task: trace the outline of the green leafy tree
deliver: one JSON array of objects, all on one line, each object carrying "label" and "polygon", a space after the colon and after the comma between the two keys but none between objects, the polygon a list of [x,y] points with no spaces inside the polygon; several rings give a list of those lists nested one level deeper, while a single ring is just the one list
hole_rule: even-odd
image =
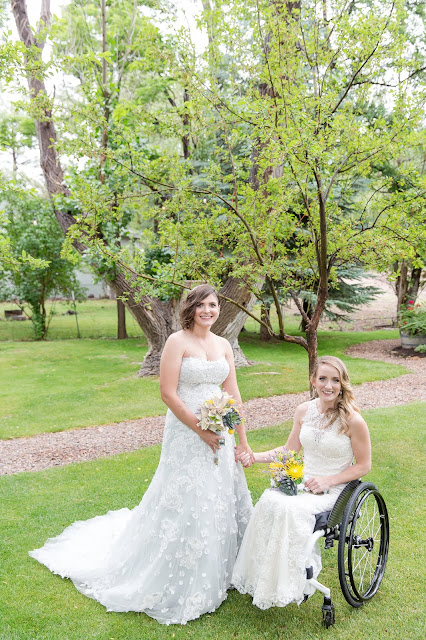
[{"label": "green leafy tree", "polygon": [[[360,261],[368,267],[384,269],[410,244],[410,237],[424,238],[425,176],[417,176],[412,190],[395,190],[393,179],[376,169],[389,158],[400,158],[404,150],[414,146],[423,121],[424,85],[422,81],[423,67],[418,55],[414,60],[407,54],[407,24],[412,17],[402,2],[348,4],[336,1],[319,12],[318,3],[232,2],[226,15],[215,13],[215,56],[230,50],[231,77],[252,81],[243,93],[235,81],[233,97],[226,96],[209,67],[186,62],[188,88],[193,118],[200,131],[212,128],[220,117],[223,144],[214,148],[204,180],[195,182],[189,171],[182,176],[180,189],[167,205],[160,227],[166,244],[178,247],[172,268],[163,270],[163,279],[190,272],[196,277],[217,281],[227,272],[240,279],[262,300],[261,284],[266,281],[278,315],[279,329],[275,337],[302,345],[308,351],[311,370],[317,355],[317,327],[339,269]],[[306,337],[288,335],[286,330],[276,283],[295,301],[305,325]],[[249,139],[252,151],[250,159],[238,157],[234,148]],[[306,291],[314,291],[315,302],[309,315],[302,306]],[[220,158],[226,148],[231,169],[225,176]],[[408,162],[404,174],[415,177],[415,167]],[[223,195],[220,186],[228,181],[231,197]],[[270,334],[275,334],[267,319],[263,319]],[[217,246],[222,242],[226,250],[218,255]]]},{"label": "green leafy tree", "polygon": [[[39,268],[48,265],[44,259],[36,258],[28,254],[23,250],[19,255],[12,249],[11,240],[9,232],[11,221],[5,209],[0,209],[0,276],[5,270],[17,272],[24,264],[28,268]],[[0,192],[2,199],[2,206],[4,204],[5,193],[14,194],[16,198],[28,196],[28,192],[24,191],[19,185],[14,184],[12,185],[0,175]]]},{"label": "green leafy tree", "polygon": [[36,133],[34,122],[32,118],[17,113],[12,115],[4,114],[0,116],[0,149],[10,152],[12,159],[12,176],[16,182],[18,166],[18,156],[20,152],[33,146],[35,141]]},{"label": "green leafy tree", "polygon": [[[160,355],[168,335],[179,327],[178,316],[179,301],[173,295],[174,287],[165,294],[157,288],[147,291],[141,289],[134,268],[128,269],[121,264],[119,234],[112,241],[110,230],[120,228],[130,208],[138,218],[140,208],[153,221],[151,237],[144,238],[144,243],[156,245],[157,217],[169,195],[165,189],[132,169],[132,164],[149,163],[151,173],[175,181],[182,173],[174,165],[188,159],[190,151],[197,143],[190,135],[188,97],[184,85],[176,83],[170,71],[170,59],[176,57],[172,42],[164,46],[158,30],[139,10],[144,3],[125,0],[114,3],[70,3],[63,23],[55,26],[56,53],[63,58],[65,68],[78,76],[81,82],[81,100],[61,111],[57,120],[44,84],[45,67],[41,59],[45,35],[44,29],[31,30],[24,1],[12,0],[11,5],[24,51],[27,68],[36,61],[36,71],[28,74],[31,102],[30,111],[35,118],[39,138],[41,163],[48,191],[55,205],[55,214],[71,245],[83,253],[108,276],[108,280],[118,297],[126,300],[128,307],[147,336],[149,348],[141,370],[143,374],[158,373]],[[221,317],[215,329],[230,340],[238,359],[245,361],[238,347],[237,335],[246,318],[240,308],[225,303],[231,292],[244,310],[254,303],[253,294],[240,286],[234,277],[223,281],[224,302]],[[57,150],[79,160],[79,169],[72,180],[64,175]],[[49,21],[49,2],[43,2],[42,24]],[[66,123],[67,127],[59,142],[55,122]],[[150,142],[161,137],[162,154]],[[143,258],[133,265],[143,269]],[[181,290],[191,285],[180,283]]]},{"label": "green leafy tree", "polygon": [[[412,233],[413,223],[423,225],[426,216],[416,215],[417,211],[409,209],[401,220],[399,232],[400,236],[405,238],[406,242],[400,253],[392,264],[392,272],[388,275],[397,296],[396,315],[398,319],[404,311],[413,305],[426,283],[426,241],[425,234],[420,232]],[[424,189],[426,167],[425,160],[425,131],[419,131],[416,145],[404,152],[400,158],[393,162],[389,162],[380,169],[393,179],[393,191],[403,191],[413,197],[419,190]],[[407,163],[410,169],[407,171]]]},{"label": "green leafy tree", "polygon": [[[34,328],[34,335],[37,340],[46,338],[51,317],[47,312],[46,303],[49,298],[55,296],[71,297],[73,293],[76,299],[83,299],[84,293],[75,276],[73,265],[67,260],[60,258],[64,237],[56,222],[50,203],[45,198],[24,196],[20,194],[8,193],[5,202],[5,212],[10,222],[8,240],[8,248],[13,262],[5,265],[5,269],[0,272],[0,300],[14,302],[29,316]],[[29,255],[39,260],[39,266],[33,262],[23,262],[21,258]],[[19,268],[10,268],[19,261]]]},{"label": "green leafy tree", "polygon": [[[219,284],[232,282],[262,301],[262,285],[266,282],[277,311],[279,327],[276,337],[305,347],[312,368],[317,354],[317,328],[338,268],[361,261],[368,267],[385,268],[406,245],[408,236],[422,233],[425,188],[420,176],[411,192],[392,189],[392,179],[375,169],[387,159],[398,157],[413,144],[423,121],[424,86],[422,80],[424,51],[406,33],[415,11],[400,0],[350,3],[338,0],[328,4],[313,2],[234,1],[226,3],[205,1],[201,20],[210,34],[207,52],[200,58],[183,29],[173,41],[173,50],[155,42],[151,50],[168,77],[176,79],[166,90],[183,87],[185,96],[166,109],[163,101],[120,103],[108,128],[108,147],[100,145],[97,158],[106,157],[101,168],[106,177],[107,166],[124,187],[116,199],[107,180],[90,181],[79,174],[72,189],[81,215],[76,216],[70,191],[65,187],[55,145],[56,135],[48,105],[38,119],[46,125],[40,151],[48,189],[54,198],[57,218],[73,246],[99,253],[115,274],[111,280],[118,292],[125,292],[149,339],[152,353],[159,354],[165,336],[175,322],[160,299],[189,278]],[[154,220],[159,243],[172,252],[172,260],[159,263],[153,275],[146,272],[143,252],[132,255],[104,240],[101,225],[124,214],[129,202]],[[85,107],[88,125],[75,142],[76,155],[92,158],[95,125],[101,142],[106,113],[89,101]],[[306,324],[306,336],[287,334],[275,282],[293,298]],[[20,35],[29,53],[35,44],[29,35],[22,1],[12,2]],[[164,142],[160,153],[154,158],[140,142],[156,136]],[[310,317],[303,308],[303,292],[315,289],[316,302]],[[44,103],[45,87],[33,88],[33,107]],[[92,56],[99,70],[107,58],[104,46]],[[247,305],[234,294],[224,295],[244,314]],[[210,150],[207,159],[187,153],[188,147]],[[359,182],[366,182],[361,196],[353,198]],[[221,73],[224,59],[228,62],[226,76]],[[296,249],[288,249],[289,238],[294,239]],[[263,326],[275,334],[266,319]],[[418,33],[424,28],[419,16]]]}]

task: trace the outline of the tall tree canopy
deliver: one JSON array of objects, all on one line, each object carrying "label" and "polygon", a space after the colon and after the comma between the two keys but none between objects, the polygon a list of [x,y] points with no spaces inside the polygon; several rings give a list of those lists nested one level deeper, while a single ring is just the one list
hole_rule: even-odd
[{"label": "tall tree canopy", "polygon": [[[73,246],[86,255],[95,269],[106,277],[118,296],[123,297],[148,339],[149,349],[141,370],[142,374],[158,373],[160,355],[168,335],[179,327],[177,290],[143,292],[133,270],[124,269],[118,260],[121,227],[126,226],[129,214],[138,213],[144,198],[151,197],[149,216],[152,223],[151,245],[156,245],[156,212],[162,208],[163,194],[154,184],[137,179],[121,161],[120,154],[127,160],[133,152],[149,163],[158,176],[165,172],[160,169],[163,159],[152,139],[158,136],[152,105],[158,102],[167,113],[170,124],[169,132],[161,131],[166,159],[169,152],[175,159],[190,154],[186,135],[176,137],[179,125],[184,125],[186,119],[170,86],[174,81],[170,75],[168,58],[174,55],[170,45],[166,51],[158,28],[144,14],[144,9],[154,3],[123,0],[115,2],[74,2],[66,9],[64,21],[54,26],[56,63],[79,78],[81,99],[62,103],[58,111],[52,98],[47,95],[44,79],[47,69],[41,58],[50,14],[50,2],[43,0],[39,28],[32,32],[24,0],[11,0],[11,6],[23,46],[24,61],[19,60],[20,47],[16,47],[17,62],[26,67],[31,101],[30,110],[36,122],[42,168],[58,222]],[[217,330],[231,341],[238,361],[245,362],[238,347],[237,336],[246,318],[239,308],[225,304]],[[243,309],[254,302],[254,296],[232,278],[221,283],[225,292],[231,290]],[[77,170],[69,172],[66,178],[59,159],[59,151],[76,161]],[[63,124],[58,137],[56,122]],[[184,97],[185,91],[176,86]]]},{"label": "tall tree canopy", "polygon": [[[169,37],[144,16],[141,4],[123,0],[109,3],[72,3],[68,11],[73,21],[57,26],[57,52],[82,84],[81,102],[63,112],[60,148],[84,165],[69,178],[67,187],[59,164],[52,110],[39,76],[28,76],[38,123],[42,162],[58,219],[71,244],[90,253],[91,260],[106,272],[118,294],[123,295],[149,338],[153,361],[157,362],[166,335],[178,325],[169,300],[189,280],[233,284],[228,297],[242,313],[255,296],[261,300],[264,282],[276,306],[280,328],[274,333],[267,317],[262,320],[270,333],[308,349],[311,368],[316,358],[318,324],[338,268],[359,262],[383,270],[403,251],[410,253],[424,242],[425,178],[405,152],[417,145],[424,118],[424,49],[418,45],[424,31],[424,17],[417,7],[401,0],[319,1],[250,0],[204,1],[199,25],[208,35],[208,47],[199,55],[185,28]],[[148,221],[142,236],[145,249],[155,244],[161,249],[153,265],[150,253],[118,246],[116,229],[130,218]],[[281,293],[292,296],[305,322],[306,337],[287,334],[279,301]],[[24,1],[11,0],[28,59],[43,47],[28,29]],[[411,188],[395,188],[395,177],[382,169],[386,163],[401,166],[400,176]],[[315,304],[309,315],[303,308],[303,296],[307,289],[315,290]],[[126,33],[118,36],[121,17]]]}]

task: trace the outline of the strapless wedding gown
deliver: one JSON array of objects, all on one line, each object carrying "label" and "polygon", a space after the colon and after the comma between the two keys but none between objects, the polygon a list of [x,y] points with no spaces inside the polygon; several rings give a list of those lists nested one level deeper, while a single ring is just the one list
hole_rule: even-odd
[{"label": "strapless wedding gown", "polygon": [[[303,601],[306,579],[304,547],[315,526],[315,514],[331,509],[345,484],[331,488],[328,494],[300,493],[296,496],[288,496],[277,489],[269,489],[265,491],[256,505],[239,551],[232,578],[232,584],[242,593],[251,593],[255,605],[264,610],[273,606],[285,606],[292,602],[299,603]],[[300,441],[303,447],[305,468],[304,480],[317,476],[333,475],[341,472],[353,463],[353,453],[350,438],[338,432],[340,424],[338,419],[325,429],[320,427],[324,417],[319,413],[317,400],[312,400],[309,404],[300,432]],[[321,569],[321,558],[318,542],[314,551],[313,571],[316,579]]]},{"label": "strapless wedding gown", "polygon": [[[131,510],[126,508],[72,524],[58,537],[48,540],[42,548],[30,552],[31,556],[47,566],[52,572],[71,579],[80,592],[98,601],[110,611],[133,611],[144,612],[161,623],[183,624],[217,608],[226,597],[237,552],[252,511],[252,503],[241,464],[234,461],[235,436],[225,433],[225,444],[218,453],[219,462],[215,465],[213,453],[200,437],[179,421],[169,409],[167,414],[160,462],[152,481],[140,504]],[[197,413],[201,403],[220,392],[220,386],[229,373],[229,366],[225,358],[215,361],[207,361],[197,358],[185,358],[182,362],[177,393],[190,409]]]}]

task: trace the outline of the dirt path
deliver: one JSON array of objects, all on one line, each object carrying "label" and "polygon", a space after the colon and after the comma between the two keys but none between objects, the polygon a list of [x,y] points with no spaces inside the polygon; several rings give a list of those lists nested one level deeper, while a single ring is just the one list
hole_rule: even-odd
[{"label": "dirt path", "polygon": [[[158,416],[94,427],[42,434],[27,438],[19,438],[11,440],[0,440],[0,475],[9,474],[25,471],[37,471],[52,467],[91,460],[130,451],[161,442],[165,417]],[[399,340],[367,342],[350,348],[347,353],[351,356],[402,364],[411,372],[396,379],[365,383],[354,388],[356,401],[363,410],[394,405],[401,405],[420,400],[426,400],[426,358],[399,358],[391,352],[399,344]],[[296,406],[309,398],[308,392],[249,400],[244,405],[249,430],[276,425],[292,417]]]}]

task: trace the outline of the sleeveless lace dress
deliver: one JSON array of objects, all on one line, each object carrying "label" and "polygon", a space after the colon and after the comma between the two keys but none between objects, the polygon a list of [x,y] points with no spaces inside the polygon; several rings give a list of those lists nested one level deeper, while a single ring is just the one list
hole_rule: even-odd
[{"label": "sleeveless lace dress", "polygon": [[[143,611],[163,624],[183,624],[217,608],[226,597],[237,552],[252,511],[252,503],[241,464],[234,461],[235,438],[226,432],[226,443],[218,453],[219,461],[216,465],[210,448],[169,410],[167,414],[160,462],[153,479],[140,504],[131,510],[125,508],[73,524],[57,537],[48,540],[42,548],[32,551],[30,555],[59,575],[70,578],[81,593],[100,602],[110,611]],[[197,412],[202,402],[218,393],[229,372],[229,367],[225,358],[213,362],[195,358],[185,358],[182,363],[177,393],[190,409]]]},{"label": "sleeveless lace dress", "polygon": [[[300,603],[303,599],[303,592],[306,585],[305,559],[303,555],[304,545],[312,533],[315,525],[315,514],[331,509],[345,484],[331,488],[328,494],[301,493],[296,496],[288,496],[276,489],[269,489],[265,491],[256,505],[241,546],[233,572],[232,583],[241,593],[248,593],[252,595],[254,604],[263,610],[273,606],[285,606],[292,602]],[[317,476],[322,476],[340,473],[353,463],[353,454],[350,438],[343,434],[338,433],[339,419],[325,429],[321,428],[322,415],[318,411],[317,400],[311,400],[301,427],[300,440],[304,451],[305,473],[304,480]],[[314,577],[317,577],[321,569],[321,558],[318,543],[314,552]]]}]

